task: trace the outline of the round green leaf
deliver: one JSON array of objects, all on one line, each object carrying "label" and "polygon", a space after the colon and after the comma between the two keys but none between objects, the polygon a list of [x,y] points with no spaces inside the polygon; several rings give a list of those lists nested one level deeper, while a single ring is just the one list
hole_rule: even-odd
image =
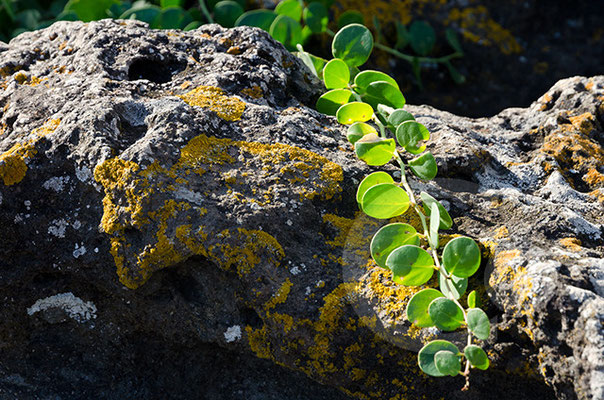
[{"label": "round green leaf", "polygon": [[430,327],[435,325],[428,313],[429,304],[436,298],[444,297],[442,293],[436,289],[428,288],[429,289],[424,289],[418,292],[410,299],[406,310],[407,318],[410,322],[419,327]]},{"label": "round green leaf", "polygon": [[347,133],[347,138],[350,143],[354,145],[356,141],[357,141],[365,135],[372,133],[377,135],[376,129],[372,126],[366,123],[362,122],[356,122],[349,126]]},{"label": "round green leaf", "polygon": [[343,60],[350,66],[359,66],[365,63],[368,59],[373,48],[373,38],[370,31],[364,26],[359,24],[350,24],[341,29],[335,36],[332,43],[332,53],[335,58],[339,58]]},{"label": "round green leaf", "polygon": [[164,9],[158,14],[154,20],[150,25],[153,29],[179,29],[191,22],[190,19],[185,10],[179,7],[169,7]]},{"label": "round green leaf", "polygon": [[396,133],[397,142],[410,153],[415,154],[420,154],[426,149],[426,145],[418,146],[419,142],[423,140],[427,140],[430,138],[430,134],[427,128],[423,125],[415,121],[406,121],[398,126]]},{"label": "round green leaf", "polygon": [[454,376],[458,375],[461,369],[461,357],[454,353],[448,350],[440,350],[435,354],[434,359],[437,370],[444,375]]},{"label": "round green leaf", "polygon": [[386,261],[386,266],[393,272],[393,281],[400,284],[410,286],[418,286],[427,282],[432,276],[434,272],[434,261],[431,255],[420,247],[413,245],[404,245],[391,252]]},{"label": "round green leaf", "polygon": [[405,190],[394,184],[388,183],[382,183],[370,187],[364,194],[361,201],[361,208],[369,216],[380,219],[388,219],[402,214],[409,208],[409,198]]},{"label": "round green leaf", "polygon": [[382,171],[378,171],[370,174],[363,179],[359,185],[357,190],[356,197],[357,203],[361,206],[363,196],[370,188],[378,184],[385,183],[391,184],[395,182],[394,181],[390,174]]},{"label": "round green leaf", "polygon": [[370,247],[371,254],[376,263],[383,268],[387,268],[386,261],[391,252],[397,248],[404,245],[414,245],[418,246],[420,243],[419,235],[413,226],[403,223],[393,223],[383,227],[373,236]]},{"label": "round green leaf", "polygon": [[328,22],[328,11],[324,5],[318,2],[311,2],[304,10],[303,14],[304,20],[306,24],[313,33],[321,33],[326,31]]},{"label": "round green leaf", "polygon": [[285,15],[278,15],[270,26],[269,33],[274,39],[282,43],[288,50],[293,51],[296,49],[296,45],[302,42],[302,28],[299,22]]},{"label": "round green leaf", "polygon": [[490,323],[488,317],[484,311],[478,308],[472,308],[467,311],[467,321],[468,327],[474,336],[482,340],[487,340],[490,334]]},{"label": "round green leaf", "polygon": [[443,350],[449,351],[455,354],[459,354],[459,350],[453,343],[443,340],[436,340],[428,343],[418,352],[418,363],[422,371],[428,375],[436,377],[446,376],[438,370],[435,364],[435,354]]},{"label": "round green leaf", "polygon": [[456,276],[464,278],[472,276],[479,268],[481,260],[480,250],[475,241],[467,237],[457,237],[447,243],[443,251],[443,263],[447,271]]},{"label": "round green leaf", "polygon": [[442,204],[435,199],[427,193],[422,191],[420,194],[423,204],[423,208],[429,218],[431,215],[430,211],[433,204],[437,204],[439,211],[439,218],[440,220],[439,229],[443,230],[451,228],[453,222],[449,214]]},{"label": "round green leaf", "polygon": [[72,11],[76,13],[79,20],[86,22],[103,19],[108,17],[107,11],[109,10],[112,5],[121,3],[119,0],[69,0],[65,6],[63,11]]},{"label": "round green leaf", "polygon": [[367,70],[359,73],[355,78],[354,83],[357,87],[359,93],[364,93],[369,85],[374,82],[383,81],[387,82],[394,86],[398,89],[399,87],[396,81],[388,75],[382,72],[373,70]]},{"label": "round green leaf", "polygon": [[378,82],[373,82],[368,85],[365,92],[362,96],[363,101],[367,102],[372,106],[374,110],[377,110],[380,103],[395,108],[402,108],[405,104],[406,100],[401,92],[397,87],[386,81],[376,81]]},{"label": "round green leaf", "polygon": [[468,294],[467,300],[468,308],[475,308],[479,307],[479,301],[478,303],[477,293],[475,289]]},{"label": "round green leaf", "polygon": [[451,280],[447,279],[439,271],[439,287],[444,294],[449,298],[458,299],[464,294],[467,288],[468,284],[468,278],[460,278],[453,275]]},{"label": "round green leaf", "polygon": [[151,25],[157,17],[161,12],[160,7],[148,5],[150,6],[136,6],[131,8],[123,13],[119,18],[122,19],[131,19],[133,18],[141,21],[146,22]]},{"label": "round green leaf", "polygon": [[339,59],[331,59],[325,66],[323,72],[323,78],[327,89],[338,89],[347,87],[350,79],[350,72],[347,64],[343,61]]},{"label": "round green leaf", "polygon": [[338,24],[338,28],[341,29],[347,25],[354,24],[359,24],[364,25],[364,20],[363,16],[359,11],[353,10],[349,10],[342,13],[339,17],[337,22]]},{"label": "round green leaf", "polygon": [[429,314],[437,328],[443,331],[453,331],[460,327],[465,322],[462,310],[457,305],[455,302],[447,298],[437,298],[431,302],[428,308]]},{"label": "round green leaf", "polygon": [[349,90],[345,89],[336,89],[327,92],[320,97],[317,101],[316,105],[317,111],[327,115],[335,116],[339,108],[343,105],[349,103],[350,99],[353,97],[353,93]]},{"label": "round green leaf", "polygon": [[389,125],[395,129],[401,124],[407,121],[415,121],[414,116],[410,113],[404,110],[400,109],[396,109],[389,116],[387,121]]},{"label": "round green leaf", "polygon": [[487,355],[484,350],[480,347],[475,345],[467,345],[464,350],[464,354],[466,358],[470,363],[474,367],[479,369],[484,370],[488,369],[490,363]]},{"label": "round green leaf", "polygon": [[244,9],[236,2],[232,0],[224,0],[217,3],[214,8],[214,21],[222,26],[229,28],[235,26],[235,23],[240,16],[244,13]]},{"label": "round green leaf", "polygon": [[409,30],[409,34],[411,39],[411,46],[416,53],[422,56],[425,56],[429,54],[434,46],[436,39],[436,35],[433,29],[428,22],[424,21],[414,21],[410,26]]},{"label": "round green leaf", "polygon": [[279,2],[275,8],[275,12],[279,15],[285,15],[289,17],[298,22],[302,16],[302,6],[298,0],[284,0]]},{"label": "round green leaf", "polygon": [[337,110],[336,117],[339,123],[347,125],[351,124],[355,122],[363,122],[367,121],[371,118],[373,114],[373,110],[370,105],[362,102],[351,102],[342,106]]},{"label": "round green leaf", "polygon": [[257,27],[269,32],[271,25],[278,15],[272,11],[268,10],[261,9],[257,10],[248,11],[241,15],[235,22],[235,26],[248,26]]},{"label": "round green leaf", "polygon": [[410,168],[415,175],[421,179],[426,180],[430,180],[434,178],[437,174],[437,165],[435,160],[431,152],[426,152],[420,156],[408,162]]},{"label": "round green leaf", "polygon": [[203,24],[199,21],[193,21],[186,25],[183,29],[184,31],[188,31],[193,30],[198,28]]},{"label": "round green leaf", "polygon": [[374,133],[371,133],[364,136],[354,143],[355,152],[358,157],[369,165],[374,166],[380,166],[389,162],[393,156],[396,149],[396,145],[394,139],[385,139],[378,136]]}]

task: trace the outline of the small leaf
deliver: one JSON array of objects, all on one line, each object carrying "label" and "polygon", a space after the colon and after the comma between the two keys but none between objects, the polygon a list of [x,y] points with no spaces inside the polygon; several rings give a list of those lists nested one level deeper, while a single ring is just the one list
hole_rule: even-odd
[{"label": "small leaf", "polygon": [[459,354],[459,350],[453,343],[443,340],[435,340],[426,344],[418,353],[418,363],[422,371],[428,375],[436,377],[446,376],[437,369],[434,358],[436,353],[443,350],[449,351],[455,354]]},{"label": "small leaf", "polygon": [[347,87],[350,79],[350,72],[348,66],[345,62],[341,60],[336,58],[331,60],[325,65],[323,73],[324,82],[327,89],[336,89],[343,88]]},{"label": "small leaf", "polygon": [[302,6],[298,0],[284,0],[279,2],[275,8],[275,12],[279,15],[285,15],[289,17],[298,22],[301,20],[302,14]]},{"label": "small leaf", "polygon": [[317,111],[327,115],[335,116],[339,108],[345,104],[349,103],[350,99],[353,97],[353,93],[349,90],[345,89],[336,89],[327,92],[320,97],[317,101],[316,105]]},{"label": "small leaf", "polygon": [[490,323],[488,317],[484,311],[478,308],[472,308],[467,311],[467,323],[469,328],[473,335],[482,340],[487,340],[490,334]]},{"label": "small leaf", "polygon": [[481,347],[474,345],[467,345],[464,350],[464,354],[466,358],[470,363],[474,367],[479,369],[484,370],[488,369],[490,363],[487,355]]},{"label": "small leaf", "polygon": [[458,299],[464,294],[467,288],[468,284],[468,278],[461,278],[453,276],[449,279],[445,278],[439,271],[439,287],[445,296],[449,298]]},{"label": "small leaf", "polygon": [[371,254],[376,263],[383,268],[387,268],[386,264],[386,260],[392,251],[397,248],[404,245],[414,245],[418,246],[420,244],[420,240],[416,230],[411,225],[403,223],[393,223],[383,227],[373,236],[370,247]]},{"label": "small leaf", "polygon": [[465,322],[462,310],[458,307],[454,301],[446,298],[437,298],[430,303],[428,310],[430,316],[438,329],[445,331],[453,331],[460,327]]},{"label": "small leaf", "polygon": [[386,266],[393,272],[393,281],[400,284],[410,286],[418,286],[427,282],[432,276],[434,272],[434,261],[431,255],[420,247],[412,245],[404,245],[391,252],[386,261]]},{"label": "small leaf", "polygon": [[69,0],[64,8],[65,12],[71,11],[75,12],[79,20],[86,22],[103,19],[108,17],[107,12],[113,4],[120,4],[119,0]]},{"label": "small leaf", "polygon": [[363,101],[367,102],[372,106],[374,110],[377,110],[379,104],[383,104],[395,108],[402,108],[406,102],[405,98],[398,88],[390,83],[385,81],[371,82],[362,96]]},{"label": "small leaf", "polygon": [[400,22],[397,21],[396,26],[397,39],[396,41],[395,48],[399,50],[401,50],[405,48],[409,43],[411,39],[405,25]]},{"label": "small leaf", "polygon": [[445,208],[441,203],[425,192],[419,193],[423,203],[423,208],[429,218],[431,216],[430,211],[433,203],[438,205],[440,222],[439,229],[443,230],[450,229],[452,226],[453,222],[449,214]]},{"label": "small leaf", "polygon": [[475,308],[479,307],[477,295],[477,293],[475,289],[468,294],[467,300],[468,308]]},{"label": "small leaf", "polygon": [[224,0],[217,3],[216,4],[213,11],[214,17],[215,22],[221,25],[221,26],[229,28],[234,26],[238,18],[244,13],[244,9],[236,2],[232,0]]},{"label": "small leaf", "polygon": [[458,39],[457,33],[453,29],[449,28],[445,31],[445,36],[447,41],[452,48],[458,53],[462,53],[463,55],[463,51],[462,48]]},{"label": "small leaf", "polygon": [[399,125],[407,121],[415,121],[414,116],[410,113],[401,109],[397,109],[392,112],[388,118],[388,123],[393,129],[394,132]]},{"label": "small leaf", "polygon": [[439,210],[437,205],[433,203],[431,210],[431,214],[434,218],[430,218],[430,224],[429,233],[430,231],[429,237],[430,247],[435,250],[438,249],[439,237],[438,233],[439,225]]},{"label": "small leaf", "polygon": [[354,83],[357,88],[359,93],[364,93],[369,85],[374,82],[383,81],[387,82],[394,86],[398,89],[399,87],[396,81],[388,75],[382,72],[378,71],[371,70],[367,70],[359,73],[355,78]]},{"label": "small leaf", "polygon": [[394,183],[393,177],[387,173],[382,171],[378,171],[370,174],[365,177],[361,182],[358,187],[357,191],[356,196],[357,203],[361,206],[363,196],[370,188],[378,184],[385,183]]},{"label": "small leaf", "polygon": [[475,241],[467,237],[457,237],[447,243],[443,251],[443,263],[447,271],[456,276],[464,278],[470,277],[477,271],[480,266],[481,258],[480,250]]},{"label": "small leaf", "polygon": [[421,179],[425,180],[429,180],[433,179],[437,174],[437,165],[435,160],[433,156],[430,152],[426,152],[420,156],[408,162],[410,168],[415,175]]},{"label": "small leaf", "polygon": [[465,76],[461,75],[450,62],[451,61],[446,61],[445,64],[447,67],[450,75],[453,80],[456,84],[461,84],[465,82],[466,80]]},{"label": "small leaf", "polygon": [[269,33],[274,39],[282,43],[288,50],[293,51],[296,49],[296,45],[302,42],[302,29],[300,23],[293,19],[285,15],[278,15],[270,26]]},{"label": "small leaf", "polygon": [[372,21],[373,23],[375,33],[376,31],[377,37],[375,40],[376,42],[377,43],[381,42],[381,26],[378,17],[375,15],[373,15]]},{"label": "small leaf", "polygon": [[182,7],[184,1],[182,0],[161,0],[160,3],[161,8],[176,7]]},{"label": "small leaf", "polygon": [[304,10],[303,15],[304,20],[306,24],[313,33],[320,33],[325,32],[327,27],[328,21],[328,12],[325,6],[319,2],[314,1],[309,4]]},{"label": "small leaf", "polygon": [[421,69],[418,57],[414,57],[411,62],[412,66],[412,70],[417,84],[422,91],[423,89],[423,85],[421,77]]},{"label": "small leaf", "polygon": [[355,122],[354,124],[350,125],[347,131],[347,138],[350,143],[354,145],[356,141],[357,141],[365,135],[368,134],[373,133],[377,135],[376,129],[372,126],[366,123],[362,122]]},{"label": "small leaf", "polygon": [[461,369],[461,362],[460,358],[457,354],[452,352],[448,350],[440,350],[435,354],[434,358],[436,367],[438,371],[444,375],[453,376],[458,375]]},{"label": "small leaf", "polygon": [[396,133],[396,137],[399,144],[412,154],[420,154],[426,149],[425,145],[418,146],[422,140],[427,140],[430,138],[430,134],[427,128],[423,125],[415,121],[406,121],[398,126]]},{"label": "small leaf", "polygon": [[436,39],[436,35],[433,29],[428,22],[424,21],[414,21],[410,26],[409,30],[409,34],[411,39],[411,46],[415,52],[421,56],[427,56],[432,50],[434,46]]},{"label": "small leaf", "polygon": [[355,10],[349,10],[342,13],[339,17],[337,22],[338,24],[338,28],[340,29],[348,25],[353,24],[359,24],[364,25],[364,20],[363,15],[359,12]]},{"label": "small leaf", "polygon": [[367,121],[371,118],[373,114],[373,110],[370,105],[362,102],[351,102],[342,106],[337,110],[336,117],[339,123],[347,125],[351,124],[355,122],[363,122]]},{"label": "small leaf", "polygon": [[394,139],[385,139],[378,136],[374,133],[369,133],[357,141],[354,146],[356,155],[362,160],[366,162],[368,165],[375,166],[380,166],[386,164],[393,156],[396,149],[396,145]]},{"label": "small leaf", "polygon": [[186,25],[183,29],[183,31],[188,31],[193,30],[198,28],[203,24],[199,21],[193,21]]},{"label": "small leaf", "polygon": [[436,289],[428,288],[429,289],[424,289],[418,292],[410,299],[406,309],[407,319],[413,324],[419,327],[430,327],[435,325],[428,313],[429,304],[435,299],[440,297],[444,297],[442,293]]},{"label": "small leaf", "polygon": [[257,10],[248,11],[241,15],[235,22],[235,26],[248,26],[257,27],[269,32],[271,25],[278,15],[272,11],[268,10],[261,9]]},{"label": "small leaf", "polygon": [[359,66],[365,63],[368,59],[373,48],[373,38],[370,31],[364,26],[359,24],[351,24],[346,26],[336,33],[332,43],[332,53],[334,57],[342,59],[350,66]]},{"label": "small leaf", "polygon": [[370,187],[364,194],[361,201],[361,208],[366,214],[374,218],[382,219],[386,219],[401,215],[409,208],[409,198],[405,190],[394,184],[388,183],[382,183]]}]

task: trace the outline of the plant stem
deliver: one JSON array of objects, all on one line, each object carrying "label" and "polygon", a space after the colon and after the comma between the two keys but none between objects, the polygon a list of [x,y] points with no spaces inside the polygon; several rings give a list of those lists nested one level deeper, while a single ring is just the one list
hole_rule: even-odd
[{"label": "plant stem", "polygon": [[214,21],[205,3],[205,0],[199,0],[199,4],[202,12],[208,21],[208,23],[214,23]]}]

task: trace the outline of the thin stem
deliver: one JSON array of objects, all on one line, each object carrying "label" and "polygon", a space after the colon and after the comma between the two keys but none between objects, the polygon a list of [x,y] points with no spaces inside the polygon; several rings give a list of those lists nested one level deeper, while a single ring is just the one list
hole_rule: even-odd
[{"label": "thin stem", "polygon": [[205,0],[199,0],[199,4],[202,12],[208,21],[208,23],[214,23],[214,21],[205,3]]},{"label": "thin stem", "polygon": [[378,125],[380,132],[380,137],[385,138],[386,138],[385,128],[384,126],[379,119],[376,114],[373,114],[373,119],[376,124],[377,125]]}]

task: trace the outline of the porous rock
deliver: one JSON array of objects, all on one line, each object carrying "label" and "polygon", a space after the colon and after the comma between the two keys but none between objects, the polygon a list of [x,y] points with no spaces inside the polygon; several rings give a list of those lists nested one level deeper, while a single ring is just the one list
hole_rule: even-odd
[{"label": "porous rock", "polygon": [[[482,244],[484,265],[470,284],[477,287],[494,326],[487,347],[493,363],[489,371],[473,371],[471,390],[462,393],[463,377],[431,379],[418,370],[415,353],[436,331],[411,327],[403,312],[415,289],[392,284],[388,273],[369,261],[368,245],[372,234],[382,223],[359,214],[355,200],[356,183],[371,170],[355,159],[339,124],[311,108],[322,86],[298,60],[261,30],[208,25],[189,32],[149,30],[142,22],[106,20],[92,23],[64,22],[14,38],[0,54],[0,281],[2,291],[0,394],[22,398],[282,398],[319,399],[488,398],[494,391],[516,399],[599,399],[604,395],[603,262],[602,128],[604,77],[572,78],[560,82],[528,109],[509,109],[490,119],[467,119],[425,106],[407,107],[433,134],[430,146],[441,169],[434,183],[410,182],[415,189],[429,192],[446,203],[456,225],[442,240],[464,233]],[[411,214],[397,219],[418,224]],[[449,333],[446,338],[457,342],[464,337]]]}]

